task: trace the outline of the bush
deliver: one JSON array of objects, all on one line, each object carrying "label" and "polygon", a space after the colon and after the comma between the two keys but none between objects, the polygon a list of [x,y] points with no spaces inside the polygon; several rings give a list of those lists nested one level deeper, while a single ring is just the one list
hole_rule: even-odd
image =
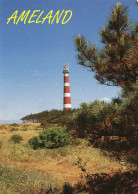
[{"label": "bush", "polygon": [[41,141],[40,137],[33,137],[33,138],[28,141],[28,142],[31,146],[32,147],[35,149],[41,148],[44,147],[42,140]]},{"label": "bush", "polygon": [[62,147],[63,146],[69,144],[70,140],[69,134],[63,129],[62,128],[60,129],[55,128],[55,129],[45,131],[38,136],[40,137],[33,137],[33,138],[29,140],[29,144],[35,149],[39,148],[43,148],[43,147],[51,149],[54,148]]},{"label": "bush", "polygon": [[79,137],[86,137],[92,134],[92,135],[107,136],[112,136],[129,137],[130,141],[136,141],[136,138],[138,138],[137,127],[137,114],[138,100],[137,102],[138,94],[138,83],[134,84],[131,90],[127,92],[127,96],[126,98],[122,92],[122,97],[114,98],[111,103],[107,103],[103,101],[102,102],[97,100],[88,104],[86,103],[82,103],[80,109],[74,118],[69,122],[67,126],[69,130],[76,130],[76,133],[77,131]]},{"label": "bush", "polygon": [[9,140],[10,141],[14,143],[20,143],[23,139],[21,135],[15,134],[14,136],[13,134]]}]

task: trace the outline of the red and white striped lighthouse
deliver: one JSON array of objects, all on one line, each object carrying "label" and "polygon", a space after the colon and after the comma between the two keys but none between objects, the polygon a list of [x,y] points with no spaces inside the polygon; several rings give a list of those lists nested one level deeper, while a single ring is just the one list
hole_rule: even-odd
[{"label": "red and white striped lighthouse", "polygon": [[71,108],[71,98],[70,93],[69,78],[69,70],[67,65],[65,65],[63,70],[64,78],[64,93],[63,108],[65,110],[70,110]]}]

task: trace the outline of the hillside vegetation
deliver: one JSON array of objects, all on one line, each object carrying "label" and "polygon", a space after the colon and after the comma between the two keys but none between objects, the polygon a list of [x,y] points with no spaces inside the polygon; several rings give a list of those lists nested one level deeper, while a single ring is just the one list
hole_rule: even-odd
[{"label": "hillside vegetation", "polygon": [[[94,148],[90,145],[88,141],[84,139],[76,138],[70,144],[66,146],[53,149],[40,149],[34,150],[29,146],[28,141],[33,137],[38,135],[44,131],[40,126],[40,123],[23,123],[21,124],[0,124],[0,165],[0,189],[1,193],[43,193],[51,188],[54,193],[61,193],[63,190],[63,186],[68,189],[79,182],[80,180],[83,184],[85,182],[85,178],[81,178],[82,171],[78,166],[74,165],[81,159],[82,164],[87,163],[86,168],[87,172],[92,173],[106,173],[113,174],[119,170],[119,168],[123,172],[129,169],[134,170],[136,167],[126,162],[125,164],[118,162],[115,158],[111,158],[103,153],[100,149]],[[22,136],[23,140],[19,143],[9,141],[14,134]],[[70,183],[70,187],[67,185],[63,185],[66,183]],[[46,130],[51,130],[54,128],[52,127]]]}]

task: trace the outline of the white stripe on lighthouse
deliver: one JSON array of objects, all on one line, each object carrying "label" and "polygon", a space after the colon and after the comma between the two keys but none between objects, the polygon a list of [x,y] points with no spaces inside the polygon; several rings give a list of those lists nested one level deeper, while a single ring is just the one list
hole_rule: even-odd
[{"label": "white stripe on lighthouse", "polygon": [[65,82],[67,83],[64,83],[64,86],[69,86],[69,83]]},{"label": "white stripe on lighthouse", "polygon": [[64,76],[68,76],[68,73],[65,73]]},{"label": "white stripe on lighthouse", "polygon": [[64,104],[64,108],[71,108],[71,104]]},{"label": "white stripe on lighthouse", "polygon": [[64,93],[64,97],[70,97],[70,93]]}]

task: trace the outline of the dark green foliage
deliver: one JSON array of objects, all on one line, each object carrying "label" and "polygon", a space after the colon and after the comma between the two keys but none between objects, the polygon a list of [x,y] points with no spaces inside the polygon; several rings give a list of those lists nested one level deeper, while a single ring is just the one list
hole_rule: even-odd
[{"label": "dark green foliage", "polygon": [[38,136],[40,137],[33,137],[33,138],[29,140],[29,144],[35,149],[40,148],[45,148],[43,147],[51,149],[61,147],[66,145],[70,143],[70,139],[69,135],[64,129],[60,128],[61,129],[56,128],[54,129],[53,129],[45,131]]},{"label": "dark green foliage", "polygon": [[[128,8],[123,6],[121,3],[117,3],[115,7],[110,11],[112,11],[111,15],[108,19],[107,25],[103,27],[103,30],[100,30],[101,40],[103,44],[103,48],[99,49],[94,45],[87,42],[84,36],[77,35],[74,39],[76,49],[78,53],[78,63],[86,67],[91,71],[95,72],[95,77],[99,82],[100,84],[104,84],[110,86],[122,86],[122,96],[117,98],[112,99],[112,103],[107,103],[96,101],[89,104],[83,103],[76,117],[71,120],[68,126],[68,130],[75,129],[78,137],[89,137],[94,146],[113,151],[121,152],[125,150],[127,155],[129,155],[128,159],[132,158],[136,161],[134,151],[137,153],[138,148],[137,147],[138,131],[137,133],[138,115],[137,109],[138,105],[138,89],[137,74],[138,54],[137,56],[138,49],[138,45],[137,43],[138,39],[137,35],[138,31],[138,26],[133,23],[133,29],[129,27],[129,22],[127,12]],[[109,136],[118,136],[119,140],[111,140]],[[105,137],[103,142],[103,137]],[[130,153],[132,154],[130,158]]]},{"label": "dark green foliage", "polygon": [[77,56],[79,64],[84,66],[95,73],[95,77],[99,82],[100,84],[104,84],[110,86],[114,85],[116,86],[118,85],[122,87],[125,86],[130,87],[132,83],[135,83],[137,79],[137,69],[138,59],[137,54],[138,50],[137,39],[138,41],[137,34],[137,25],[134,24],[132,30],[129,26],[129,22],[127,12],[127,7],[123,7],[121,3],[117,3],[115,7],[112,8],[111,12],[111,16],[108,18],[107,25],[103,27],[103,29],[99,32],[101,37],[101,41],[103,44],[103,48],[101,49],[90,43],[86,40],[84,36],[77,35],[74,39],[75,44],[78,54]]},{"label": "dark green foliage", "polygon": [[21,120],[29,122],[39,122],[41,123],[46,122],[49,124],[47,125],[52,124],[56,124],[62,126],[66,125],[67,121],[68,123],[68,118],[78,110],[75,109],[67,111],[57,110],[53,109],[55,110],[45,111],[35,114],[31,114],[26,116],[21,119]]},{"label": "dark green foliage", "polygon": [[131,138],[136,137],[137,133],[137,117],[138,113],[137,111],[138,103],[137,105],[138,91],[138,85],[137,83],[133,85],[132,90],[128,93],[127,97],[123,97],[118,99],[114,99],[111,103],[102,102],[97,100],[88,104],[84,103],[81,104],[81,108],[76,115],[76,116],[71,119],[69,124],[68,127],[70,130],[75,128],[79,136],[86,136],[91,134],[95,135],[106,136],[119,136]]},{"label": "dark green foliage", "polygon": [[20,143],[23,139],[24,138],[20,135],[16,134],[14,136],[13,134],[9,140],[11,142],[16,143],[14,144]]},{"label": "dark green foliage", "polygon": [[90,134],[107,135],[111,135],[115,133],[114,131],[115,129],[117,130],[116,133],[118,133],[118,125],[120,117],[117,113],[116,115],[116,113],[119,107],[118,105],[114,105],[113,103],[109,104],[105,102],[101,102],[96,100],[97,101],[92,102],[89,104],[83,103],[81,104],[81,108],[77,115],[71,120],[68,126],[68,128],[72,129],[76,129],[77,132],[79,137],[88,137],[86,136]]},{"label": "dark green foliage", "polygon": [[[122,97],[113,99],[111,103],[107,103],[99,101],[95,101],[89,104],[83,103],[81,104],[81,108],[76,115],[76,116],[71,119],[68,125],[68,130],[71,131],[72,129],[76,132],[76,136],[89,138],[90,142],[96,147],[102,148],[107,150],[111,152],[119,152],[117,153],[125,152],[127,159],[131,161],[136,163],[137,159],[137,152],[138,148],[137,143],[138,135],[137,131],[138,115],[137,106],[138,108],[138,83],[131,85],[131,89],[125,91],[125,95],[123,92]],[[127,91],[127,97],[126,95]]]},{"label": "dark green foliage", "polygon": [[117,98],[112,98],[112,103],[116,104],[114,103],[118,104],[121,104],[122,103],[122,99],[119,97],[115,97]]},{"label": "dark green foliage", "polygon": [[33,138],[28,141],[28,142],[31,146],[32,147],[35,149],[41,148],[44,147],[43,141],[39,138],[41,137],[33,137]]}]

